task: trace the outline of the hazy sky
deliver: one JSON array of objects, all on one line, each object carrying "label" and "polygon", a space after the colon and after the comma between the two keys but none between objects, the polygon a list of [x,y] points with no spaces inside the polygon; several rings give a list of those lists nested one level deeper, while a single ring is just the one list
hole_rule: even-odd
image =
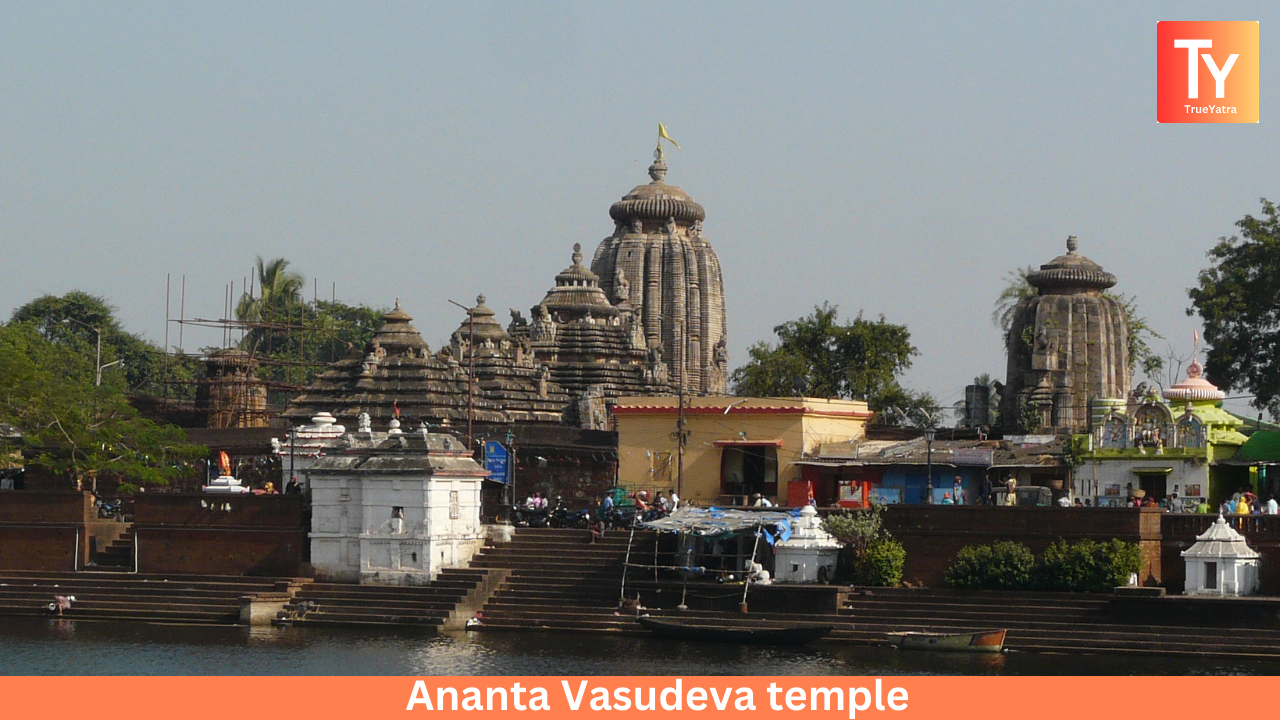
[{"label": "hazy sky", "polygon": [[[1265,196],[1277,200],[1277,3],[841,3],[837,4],[557,3],[344,4],[294,3],[5,3],[0,16],[0,317],[39,294],[80,289],[108,297],[130,329],[163,340],[166,273],[187,276],[186,316],[220,317],[226,284],[249,275],[255,256],[282,257],[344,301],[389,306],[398,296],[434,348],[460,323],[462,315],[447,299],[469,303],[481,292],[500,313],[537,304],[579,241],[589,254],[613,230],[607,207],[646,177],[659,119],[683,147],[669,153],[669,181],[689,191],[707,209],[706,233],[724,265],[732,367],[744,362],[747,347],[823,301],[907,325],[921,353],[905,381],[950,405],[976,373],[1003,377],[1006,360],[989,312],[1009,270],[1061,255],[1067,234],[1079,235],[1081,252],[1115,273],[1156,329],[1184,353],[1197,320],[1186,317],[1187,294],[1210,246]],[[1260,124],[1158,125],[1155,104],[1155,22],[1173,20],[1261,20]],[[219,342],[219,334],[187,332],[187,349]]]}]

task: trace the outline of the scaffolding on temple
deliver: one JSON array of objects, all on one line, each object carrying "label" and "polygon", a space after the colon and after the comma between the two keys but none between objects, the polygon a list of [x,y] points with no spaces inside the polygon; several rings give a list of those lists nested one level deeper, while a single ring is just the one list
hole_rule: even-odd
[{"label": "scaffolding on temple", "polygon": [[[164,393],[159,410],[165,413],[184,412],[203,417],[205,427],[215,428],[270,427],[291,399],[304,389],[318,370],[337,360],[336,343],[330,343],[330,358],[307,359],[307,348],[334,338],[337,330],[315,322],[320,302],[316,296],[286,309],[291,316],[286,321],[236,319],[235,282],[225,284],[223,314],[221,318],[186,317],[186,276],[181,276],[177,317],[172,313],[173,278],[167,274],[162,382]],[[219,345],[203,347],[194,353],[186,350],[185,339],[187,328],[213,329],[220,332]],[[240,299],[256,300],[253,277],[242,278]],[[184,362],[203,364],[203,372],[175,373],[173,365]],[[177,345],[170,345],[170,331],[176,326]],[[332,302],[336,302],[336,283],[332,284]]]}]

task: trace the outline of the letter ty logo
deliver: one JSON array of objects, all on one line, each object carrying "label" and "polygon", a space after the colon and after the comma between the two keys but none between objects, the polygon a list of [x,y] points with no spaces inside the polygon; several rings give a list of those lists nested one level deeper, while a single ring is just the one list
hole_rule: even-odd
[{"label": "letter ty logo", "polygon": [[1162,123],[1213,122],[1258,123],[1259,88],[1259,23],[1250,21],[1162,21],[1157,23],[1157,120]]}]

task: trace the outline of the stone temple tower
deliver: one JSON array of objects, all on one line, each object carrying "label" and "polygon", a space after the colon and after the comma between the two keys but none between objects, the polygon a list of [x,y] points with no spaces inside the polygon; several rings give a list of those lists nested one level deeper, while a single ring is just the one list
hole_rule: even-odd
[{"label": "stone temple tower", "polygon": [[725,303],[721,270],[717,256],[701,231],[706,211],[683,190],[665,182],[667,167],[660,146],[648,171],[653,182],[637,186],[609,209],[616,231],[600,243],[591,262],[591,271],[599,277],[599,286],[614,304],[626,301],[638,313],[647,346],[661,355],[670,370],[670,380],[693,394],[726,394],[728,370]]},{"label": "stone temple tower", "polygon": [[1038,292],[1018,303],[1006,344],[1008,367],[1001,408],[1001,423],[1008,432],[1036,430],[1088,432],[1090,424],[1090,400],[1117,399],[1122,403],[1132,384],[1129,351],[1129,328],[1123,304],[1102,292],[1116,284],[1117,278],[1077,252],[1077,239],[1071,235],[1067,241],[1067,252],[1028,275],[1028,281]]}]

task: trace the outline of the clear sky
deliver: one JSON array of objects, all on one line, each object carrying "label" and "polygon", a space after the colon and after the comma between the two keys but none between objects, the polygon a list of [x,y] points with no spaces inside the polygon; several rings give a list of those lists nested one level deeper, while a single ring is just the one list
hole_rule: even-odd
[{"label": "clear sky", "polygon": [[[4,3],[0,15],[0,317],[39,294],[81,289],[109,298],[129,328],[159,342],[164,337],[165,275],[187,276],[186,316],[220,317],[226,284],[249,276],[255,256],[284,257],[343,301],[389,306],[398,296],[432,347],[438,347],[463,317],[447,300],[468,303],[483,292],[500,315],[538,303],[578,241],[589,252],[613,230],[607,207],[643,181],[660,119],[683,148],[669,152],[669,181],[689,191],[707,209],[706,233],[724,265],[732,367],[778,323],[801,316],[823,301],[909,326],[920,354],[905,383],[950,405],[976,373],[1004,376],[1005,360],[990,308],[1009,270],[1061,255],[1067,234],[1079,235],[1080,251],[1116,274],[1156,329],[1185,354],[1197,321],[1183,312],[1206,251],[1264,196],[1278,201],[1277,2],[1227,3],[557,3]],[[1155,118],[1155,23],[1159,20],[1261,20],[1261,123],[1158,125]],[[187,333],[187,349],[220,342],[218,333]]]}]

